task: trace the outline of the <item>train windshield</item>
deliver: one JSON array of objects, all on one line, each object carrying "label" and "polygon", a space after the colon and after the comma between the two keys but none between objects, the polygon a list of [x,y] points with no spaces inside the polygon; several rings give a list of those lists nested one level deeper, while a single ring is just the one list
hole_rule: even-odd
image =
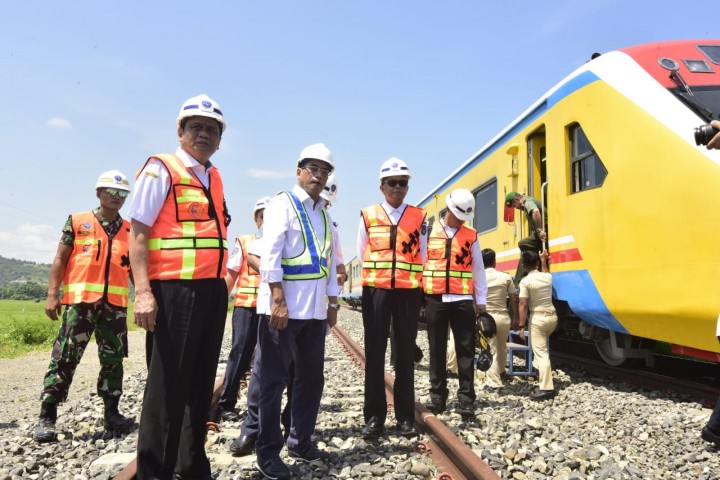
[{"label": "train windshield", "polygon": [[710,86],[691,86],[692,95],[680,88],[670,88],[669,90],[692,110],[702,119],[708,121],[707,114],[702,110],[707,109],[711,114],[712,119],[720,119],[720,85],[714,85]]}]

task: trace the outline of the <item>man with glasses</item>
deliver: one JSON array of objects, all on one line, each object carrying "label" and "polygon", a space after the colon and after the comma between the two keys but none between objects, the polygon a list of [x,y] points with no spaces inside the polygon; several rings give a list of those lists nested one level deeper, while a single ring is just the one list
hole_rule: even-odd
[{"label": "man with glasses", "polygon": [[391,158],[382,164],[379,177],[381,193],[385,196],[385,202],[362,209],[357,242],[357,256],[362,259],[362,309],[366,358],[365,377],[363,439],[376,440],[383,433],[387,412],[384,378],[385,355],[390,329],[394,331],[395,371],[394,398],[395,415],[400,435],[410,438],[416,435],[414,424],[414,360],[417,325],[421,304],[421,285],[426,239],[425,214],[421,209],[404,203],[409,187],[410,172],[406,162],[396,158]]},{"label": "man with glasses", "polygon": [[317,462],[326,456],[312,442],[324,383],[325,333],[337,322],[337,296],[339,289],[335,275],[336,269],[331,227],[332,221],[325,208],[326,201],[320,196],[334,167],[332,152],[323,144],[314,144],[304,148],[298,159],[296,172],[297,184],[289,191],[282,192],[273,198],[267,206],[264,215],[263,236],[254,252],[260,257],[260,276],[263,283],[258,294],[257,308],[260,318],[252,381],[259,384],[259,424],[253,432],[248,421],[243,424],[241,437],[248,439],[256,435],[257,468],[268,478],[291,479],[291,472],[279,456],[283,446],[283,436],[281,432],[281,396],[291,378],[290,369],[294,364],[294,377],[292,386],[291,421],[286,441],[289,457],[301,462]]},{"label": "man with glasses", "polygon": [[[130,190],[127,177],[116,169],[100,174],[96,187],[96,194],[101,206],[91,211],[69,216],[64,228],[60,244],[51,267],[45,312],[50,319],[57,320],[61,312],[61,305],[67,305],[62,317],[62,323],[55,341],[41,396],[41,412],[34,434],[36,442],[50,442],[56,440],[57,405],[66,399],[77,366],[93,333],[95,333],[101,367],[98,378],[97,393],[103,399],[104,411],[103,425],[107,431],[126,432],[134,426],[133,420],[120,414],[118,410],[119,399],[122,394],[123,370],[123,359],[128,353],[127,328],[128,280],[130,269],[128,240],[130,224],[118,215]],[[63,286],[62,300],[59,296],[61,282]]]},{"label": "man with glasses", "polygon": [[174,154],[161,154],[150,157],[138,174],[135,192],[129,215],[132,221],[130,248],[134,265],[135,293],[134,321],[137,325],[152,333],[152,350],[138,434],[137,478],[210,478],[211,468],[205,450],[206,424],[228,307],[228,291],[225,281],[227,256],[226,229],[231,220],[225,205],[222,177],[209,159],[218,149],[226,124],[220,106],[205,94],[188,99],[181,107],[176,122],[179,147]]}]

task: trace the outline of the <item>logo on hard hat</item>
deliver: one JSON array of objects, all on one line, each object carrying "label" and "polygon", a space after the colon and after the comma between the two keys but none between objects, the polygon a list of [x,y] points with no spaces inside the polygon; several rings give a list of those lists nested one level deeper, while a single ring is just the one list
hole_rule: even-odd
[{"label": "logo on hard hat", "polygon": [[212,107],[212,103],[211,102],[207,100],[203,100],[201,103],[202,107],[208,109]]},{"label": "logo on hard hat", "polygon": [[188,209],[189,214],[194,217],[201,217],[205,212],[204,205],[200,203],[196,202],[193,202],[189,204]]},{"label": "logo on hard hat", "polygon": [[399,164],[396,162],[395,161],[392,165],[392,168],[398,168]]}]

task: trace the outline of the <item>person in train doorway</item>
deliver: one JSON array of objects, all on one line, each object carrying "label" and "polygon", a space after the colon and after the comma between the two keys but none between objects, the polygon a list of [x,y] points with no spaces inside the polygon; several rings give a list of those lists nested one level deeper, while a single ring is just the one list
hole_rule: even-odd
[{"label": "person in train doorway", "polygon": [[[131,274],[128,239],[130,224],[118,214],[131,190],[126,176],[115,169],[101,174],[95,186],[96,195],[100,203],[99,207],[87,212],[70,215],[64,226],[60,243],[50,270],[48,293],[45,308],[46,315],[52,320],[58,320],[63,305],[66,306],[52,352],[41,395],[41,412],[34,433],[34,439],[39,443],[56,441],[57,405],[66,400],[77,366],[94,331],[96,337],[100,367],[96,390],[104,405],[103,426],[108,431],[123,433],[135,426],[133,420],[119,413],[118,406],[123,389],[123,360],[128,354],[127,329],[128,281]],[[62,282],[62,299],[58,296]]]},{"label": "person in train doorway", "polygon": [[333,155],[323,143],[307,146],[298,157],[296,171],[297,183],[291,191],[282,192],[273,198],[266,208],[262,239],[259,243],[261,281],[268,284],[270,294],[266,297],[259,297],[257,307],[260,318],[254,368],[258,372],[251,377],[251,383],[257,380],[259,388],[258,407],[259,425],[255,447],[258,469],[268,478],[291,479],[291,471],[279,456],[284,444],[281,429],[281,397],[290,380],[290,367],[294,365],[294,378],[292,387],[291,422],[286,442],[289,457],[307,463],[322,460],[325,456],[312,441],[324,384],[325,334],[337,321],[339,287],[337,283],[335,259],[333,252],[332,220],[325,208],[325,201],[320,195],[334,166]]},{"label": "person in train doorway", "polygon": [[[702,439],[708,442],[713,443],[718,447],[720,447],[720,396],[707,423],[703,428],[701,432]],[[720,150],[720,121],[714,120],[710,123],[715,129],[719,131],[711,140],[707,145],[707,149],[716,149]],[[717,328],[716,333],[718,341],[720,342],[720,314],[717,321]]]},{"label": "person in train doorway", "polygon": [[[542,221],[542,206],[541,202],[533,197],[528,196],[514,192],[509,192],[505,198],[505,205],[522,211],[525,213],[530,233],[518,242],[518,247],[521,252],[529,251],[533,251],[537,253],[544,249],[543,244],[547,237]],[[517,285],[527,272],[523,267],[520,260],[514,281]]]},{"label": "person in train doorway", "polygon": [[205,451],[206,425],[228,308],[228,292],[225,280],[227,256],[226,230],[231,220],[225,205],[222,177],[210,159],[219,147],[226,125],[221,108],[213,99],[203,94],[184,101],[176,120],[177,135],[180,145],[173,154],[160,154],[150,157],[137,174],[135,192],[129,215],[132,220],[130,247],[136,290],[134,320],[137,325],[153,334],[152,350],[140,422],[137,451],[137,478],[210,478],[211,468]]},{"label": "person in train doorway", "polygon": [[448,394],[446,363],[449,327],[452,331],[458,368],[457,373],[459,385],[455,411],[462,416],[473,416],[476,396],[474,387],[475,321],[476,315],[486,310],[487,283],[476,229],[464,225],[474,217],[475,200],[472,193],[465,189],[456,189],[446,196],[447,211],[445,217],[434,224],[427,240],[427,250],[422,283],[425,296],[425,309],[429,347],[430,403],[426,406],[434,415],[445,411]]},{"label": "person in train doorway", "polygon": [[503,378],[507,361],[507,342],[511,325],[510,311],[514,319],[518,319],[518,304],[517,291],[512,278],[509,274],[496,270],[496,254],[494,250],[487,248],[481,251],[487,282],[487,312],[492,315],[495,320],[497,331],[496,335],[490,340],[490,344],[493,360],[491,367],[487,372],[486,381],[486,388],[497,393],[503,386]]},{"label": "person in train doorway", "polygon": [[[557,315],[552,302],[552,276],[547,270],[547,251],[543,250],[539,256],[535,251],[529,250],[522,253],[521,260],[525,269],[528,273],[520,282],[519,291],[519,306],[517,327],[520,338],[524,338],[524,332],[529,323],[530,338],[533,354],[533,367],[537,368],[538,372],[539,390],[529,396],[534,400],[543,400],[552,398],[556,395],[552,377],[552,367],[550,362],[548,340],[550,335],[555,331],[558,321]],[[543,271],[538,270],[541,266]]]},{"label": "person in train doorway", "polygon": [[425,213],[420,208],[403,203],[409,189],[410,171],[406,162],[396,158],[391,158],[382,164],[379,175],[380,189],[385,201],[362,209],[358,228],[357,255],[362,261],[362,311],[366,360],[364,388],[364,428],[361,435],[367,440],[376,440],[383,434],[387,411],[384,377],[385,373],[385,357],[391,323],[394,332],[396,352],[394,395],[395,418],[401,436],[412,437],[417,434],[414,424],[414,352],[422,294],[421,285],[426,239]]},{"label": "person in train doorway", "polygon": [[227,361],[221,393],[215,411],[210,414],[211,421],[234,420],[239,417],[236,407],[240,383],[250,368],[256,343],[259,317],[256,309],[260,279],[259,271],[248,263],[248,253],[253,243],[262,236],[262,229],[265,207],[271,198],[266,196],[259,199],[255,204],[253,210],[253,219],[257,228],[256,232],[238,237],[235,241],[235,247],[230,253],[225,280],[229,292],[235,286],[235,292],[233,302],[231,350]]}]

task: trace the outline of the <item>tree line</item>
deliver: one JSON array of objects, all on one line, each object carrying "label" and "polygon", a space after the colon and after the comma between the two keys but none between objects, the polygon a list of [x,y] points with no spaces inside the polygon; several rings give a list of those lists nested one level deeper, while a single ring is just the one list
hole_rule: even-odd
[{"label": "tree line", "polygon": [[48,281],[50,264],[45,264],[15,259],[7,258],[0,255],[0,299],[25,300],[44,300],[47,295]]}]

